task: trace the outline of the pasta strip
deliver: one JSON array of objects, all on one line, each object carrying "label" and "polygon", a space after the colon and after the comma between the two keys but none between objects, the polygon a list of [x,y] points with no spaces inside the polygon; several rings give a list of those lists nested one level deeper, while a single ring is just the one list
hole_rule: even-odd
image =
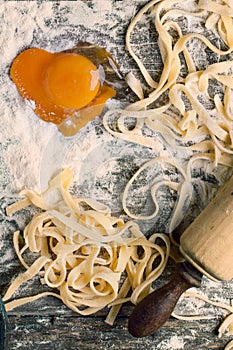
[{"label": "pasta strip", "polygon": [[[183,295],[184,299],[186,297],[192,297],[197,298],[203,301],[216,307],[218,307],[227,310],[229,313],[222,322],[218,330],[218,337],[221,338],[225,332],[229,335],[233,335],[233,308],[232,306],[222,302],[219,302],[211,300],[207,297],[198,293],[191,291],[186,291]],[[177,315],[174,311],[172,314],[173,318],[174,317],[181,320],[187,320],[185,321],[192,320],[212,319],[216,317],[214,316],[207,316],[199,315],[191,316]],[[226,345],[226,346],[224,350],[228,350],[232,349],[232,341]]]},{"label": "pasta strip", "polygon": [[[152,219],[157,217],[159,206],[155,193],[159,186],[165,185],[177,191],[178,197],[169,227],[170,239],[174,245],[176,243],[172,236],[172,232],[182,219],[191,201],[193,190],[193,183],[198,183],[204,190],[204,186],[200,179],[193,178],[194,165],[197,160],[210,165],[213,169],[219,166],[233,167],[233,111],[232,99],[233,81],[233,66],[232,62],[233,40],[232,36],[233,28],[233,0],[208,1],[203,0],[190,2],[193,6],[192,10],[184,11],[183,5],[187,6],[187,1],[159,0],[161,1],[151,1],[144,6],[133,19],[128,29],[126,37],[126,45],[130,54],[137,64],[143,78],[150,88],[150,94],[136,93],[140,100],[131,104],[124,110],[115,112],[117,119],[114,129],[110,122],[114,115],[114,111],[107,113],[103,120],[106,130],[116,137],[148,147],[156,150],[156,138],[158,132],[168,144],[170,148],[180,156],[179,151],[186,151],[183,164],[174,164],[175,168],[180,175],[179,183],[175,183],[168,177],[157,177],[149,188],[155,211],[149,215],[134,214],[128,206],[127,199],[133,192],[133,185],[138,186],[140,176],[152,163],[166,164],[166,160],[159,157],[144,164],[132,177],[126,186],[122,197],[123,207],[128,216],[134,219]],[[146,69],[138,54],[134,52],[131,37],[132,32],[137,29],[136,25],[149,10],[158,36],[158,44],[163,64],[163,69],[157,82]],[[201,24],[205,23],[206,28],[212,31],[211,41],[204,35],[196,32],[184,33],[178,22],[181,15],[185,18],[195,17],[195,22],[199,18]],[[216,63],[208,64],[200,70],[196,62],[196,58],[188,48],[197,42],[205,49],[211,51],[216,59]],[[220,336],[226,331],[231,335],[233,330],[232,307],[223,303],[213,302],[204,297],[196,296],[213,305],[224,308],[229,312],[219,329]],[[130,259],[127,268],[128,278],[132,285],[137,269]],[[128,132],[127,127],[127,119],[131,110],[130,118],[140,119],[140,123],[136,123],[137,127]],[[181,316],[173,314],[177,318],[185,320],[209,319],[213,316]],[[155,132],[155,136],[145,139],[142,135],[146,127]],[[140,289],[144,282],[133,291],[133,297],[140,298]],[[230,341],[224,350],[233,349],[233,341]],[[150,265],[152,257],[147,262],[148,269]],[[212,90],[215,84],[217,92]],[[174,38],[171,29],[176,33]],[[155,104],[156,108],[148,108]],[[166,101],[164,107],[162,101]]]},{"label": "pasta strip", "polygon": [[[155,234],[148,241],[143,235],[136,223],[130,221],[126,223],[119,219],[111,216],[109,209],[93,201],[82,199],[85,204],[92,203],[93,207],[103,210],[99,211],[92,208],[84,209],[81,205],[81,199],[74,198],[68,193],[72,178],[72,172],[66,169],[49,183],[49,187],[42,195],[35,193],[35,201],[32,191],[25,190],[25,195],[29,194],[31,203],[41,204],[43,211],[35,215],[26,227],[23,234],[25,245],[19,250],[19,232],[14,233],[14,245],[17,254],[26,271],[14,279],[3,298],[7,310],[34,301],[43,296],[53,295],[62,300],[64,304],[74,311],[82,315],[89,315],[98,311],[109,305],[113,305],[105,322],[113,324],[122,303],[129,301],[137,303],[140,298],[150,292],[152,282],[162,274],[169,256],[170,246],[169,238],[164,234]],[[15,292],[23,284],[37,275],[40,276],[42,284],[56,291],[56,293],[46,291],[33,297],[10,300]],[[49,201],[49,210],[43,210],[48,204],[43,196],[46,192],[46,198],[51,197],[55,190],[59,192],[59,196],[56,195],[57,201]],[[9,210],[13,216],[15,212],[28,202],[23,199],[18,206],[14,203]],[[26,262],[28,252],[35,254],[35,260],[31,265]],[[128,269],[129,264],[135,272],[132,276]],[[155,243],[158,238],[163,241],[162,245]],[[137,247],[141,247],[144,254],[140,255]]]},{"label": "pasta strip", "polygon": [[[207,158],[216,168],[219,164],[231,168],[233,164],[233,134],[232,111],[233,67],[232,60],[224,60],[208,65],[202,70],[198,70],[188,46],[189,42],[194,40],[199,41],[207,48],[221,57],[232,53],[233,47],[230,37],[232,22],[231,3],[224,1],[222,5],[211,1],[210,6],[204,1],[199,2],[198,7],[193,1],[193,11],[185,11],[182,7],[184,0],[174,1],[169,0],[151,1],[142,8],[134,18],[128,28],[126,39],[126,44],[131,55],[135,60],[148,85],[154,89],[147,97],[140,93],[140,100],[131,104],[124,110],[108,111],[104,117],[103,122],[106,130],[116,137],[154,149],[158,149],[158,140],[154,137],[143,136],[143,130],[148,128],[162,136],[172,149],[186,151],[186,157],[203,160],[202,154],[210,153]],[[137,24],[151,8],[150,16],[154,18],[155,29],[158,34],[158,43],[164,65],[158,82],[152,81],[142,62],[133,50],[131,43],[131,35]],[[193,16],[197,19],[209,18],[207,25],[212,28],[221,20],[223,30],[218,32],[220,39],[227,41],[228,47],[223,49],[218,47],[202,34],[194,32],[184,34],[177,21],[180,14],[187,17]],[[159,187],[165,185],[172,188],[174,184],[169,178],[157,179],[157,184],[151,184],[150,192],[155,211],[149,215],[135,215],[127,205],[127,198],[131,192],[132,186],[150,163],[138,170],[126,186],[122,198],[123,208],[127,215],[134,219],[152,219],[156,217],[159,208],[155,193]],[[182,183],[175,189],[178,193],[178,198],[169,228],[170,236],[172,231],[182,219],[192,196],[192,175],[187,178],[184,173]],[[223,94],[216,95],[212,98],[209,94],[210,83],[217,80],[221,86]],[[156,102],[165,93],[169,96],[165,106],[161,105],[152,109],[147,109],[151,104]],[[181,53],[187,65],[186,77],[180,77],[182,65]],[[135,119],[135,128],[127,129],[127,117]],[[173,28],[178,36],[174,39],[169,29]],[[116,129],[111,126],[112,117],[117,117],[115,123]],[[169,112],[175,107],[175,116]],[[212,102],[213,109],[205,106]],[[184,195],[187,191],[189,196]],[[171,240],[175,244],[171,235]]]}]

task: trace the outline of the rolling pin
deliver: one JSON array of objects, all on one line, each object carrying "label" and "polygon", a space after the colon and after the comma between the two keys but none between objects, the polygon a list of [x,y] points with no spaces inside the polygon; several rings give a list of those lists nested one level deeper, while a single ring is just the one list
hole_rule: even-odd
[{"label": "rolling pin", "polygon": [[200,214],[182,234],[180,242],[180,253],[186,258],[184,262],[177,264],[174,278],[167,284],[151,293],[136,305],[129,319],[128,325],[128,329],[131,334],[136,337],[141,337],[146,336],[156,331],[167,321],[180,297],[184,291],[192,287],[200,287],[203,274],[215,281],[230,281],[233,277],[233,175],[217,192],[215,196]]}]

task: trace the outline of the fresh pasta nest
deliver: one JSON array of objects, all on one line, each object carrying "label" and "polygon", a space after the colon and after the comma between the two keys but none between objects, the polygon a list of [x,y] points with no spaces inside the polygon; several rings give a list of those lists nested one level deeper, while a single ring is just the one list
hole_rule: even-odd
[{"label": "fresh pasta nest", "polygon": [[[8,207],[8,216],[28,205],[34,205],[43,210],[34,216],[23,232],[24,247],[20,248],[19,243],[21,234],[17,231],[14,235],[14,246],[17,254],[26,271],[17,277],[8,289],[3,299],[7,310],[11,309],[27,302],[35,300],[43,296],[52,295],[60,299],[72,310],[83,315],[89,315],[107,306],[112,306],[106,322],[112,324],[122,303],[130,300],[135,303],[151,291],[151,285],[154,280],[161,275],[166,265],[170,248],[169,238],[164,234],[155,233],[147,240],[141,232],[136,224],[132,222],[125,223],[120,219],[111,216],[109,208],[92,200],[86,200],[72,197],[68,190],[72,180],[72,172],[67,169],[51,181],[47,190],[41,195],[29,190],[20,193],[26,198]],[[8,301],[20,285],[33,277],[40,273],[42,283],[55,290],[55,292],[48,291],[31,297]],[[27,251],[35,253],[35,261],[29,266],[24,257]]]}]

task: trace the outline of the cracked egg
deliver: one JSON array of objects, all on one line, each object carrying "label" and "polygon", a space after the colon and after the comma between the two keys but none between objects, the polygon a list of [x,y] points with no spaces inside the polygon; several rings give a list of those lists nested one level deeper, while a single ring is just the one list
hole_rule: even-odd
[{"label": "cracked egg", "polygon": [[10,71],[10,75],[18,90],[22,98],[26,99],[32,102],[34,111],[40,118],[46,122],[51,122],[57,125],[59,130],[66,136],[72,136],[81,128],[97,116],[100,115],[107,100],[116,95],[115,82],[121,79],[117,65],[113,58],[104,48],[88,43],[81,42],[72,49],[56,53],[52,53],[40,48],[29,48],[19,54],[13,62]]}]

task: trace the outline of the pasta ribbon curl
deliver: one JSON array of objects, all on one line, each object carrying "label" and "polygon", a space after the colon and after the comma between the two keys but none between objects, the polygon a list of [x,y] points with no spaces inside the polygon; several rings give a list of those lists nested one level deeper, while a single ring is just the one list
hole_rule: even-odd
[{"label": "pasta ribbon curl", "polygon": [[[144,91],[138,79],[132,77],[131,71],[127,78],[129,85],[140,100],[130,104],[122,111],[116,110],[114,123],[111,122],[115,111],[107,112],[103,120],[105,128],[115,136],[156,150],[156,143],[153,137],[145,137],[143,131],[148,128],[156,133],[160,133],[167,143],[173,148],[196,152],[202,151],[214,154],[214,162],[215,166],[223,164],[232,167],[233,163],[233,118],[232,113],[233,65],[232,61],[233,41],[232,37],[233,25],[233,7],[231,1],[198,1],[178,0],[174,1],[168,0],[152,0],[145,5],[133,19],[128,28],[126,35],[126,47],[137,64],[142,76],[149,88],[149,92]],[[147,70],[139,54],[135,52],[131,34],[137,30],[137,25],[146,13],[150,18],[158,35],[157,43],[163,64],[161,74],[156,82],[151,73]],[[188,28],[182,26],[179,21],[181,15],[188,21],[193,18],[201,23],[203,22],[208,30],[212,30],[212,36],[207,37],[204,32],[189,32]],[[215,57],[210,64],[207,57],[204,68],[199,69],[192,43],[199,43],[203,46],[203,50],[209,50]],[[135,120],[135,126],[129,130],[126,127],[129,117]],[[216,92],[213,92],[213,87],[217,82]]]},{"label": "pasta ribbon curl", "polygon": [[[195,298],[204,301],[204,302],[214,306],[222,309],[226,311],[227,313],[218,329],[218,337],[221,338],[225,334],[229,336],[233,336],[233,306],[224,302],[216,301],[214,301],[205,296],[198,293],[190,290],[191,291],[187,291],[183,294],[182,298]],[[216,318],[215,314],[214,316],[199,315],[192,315],[188,316],[180,315],[173,311],[172,316],[180,320],[187,320],[185,321],[194,320],[214,319]],[[233,340],[232,340],[225,346],[224,350],[231,350],[233,347]]]},{"label": "pasta ribbon curl", "polygon": [[[7,208],[8,215],[12,215],[25,206],[35,204],[41,211],[35,215],[24,230],[22,237],[18,230],[14,235],[14,242],[15,250],[26,271],[19,275],[11,284],[3,298],[7,310],[38,299],[40,297],[51,295],[60,299],[72,310],[82,315],[90,315],[110,305],[112,307],[106,321],[112,325],[122,303],[129,301],[136,303],[144,296],[152,291],[152,282],[161,275],[166,265],[170,251],[170,241],[166,234],[156,233],[147,240],[136,223],[130,221],[125,223],[120,219],[111,216],[110,211],[107,207],[92,200],[72,197],[68,191],[73,178],[70,169],[66,169],[50,181],[48,189],[41,195],[27,190],[22,193],[27,197]],[[24,283],[39,274],[41,282],[56,292],[47,291],[29,298],[23,298],[10,301],[15,291]],[[27,252],[35,253],[35,261],[28,265],[27,261]],[[24,242],[24,246],[20,247],[21,238]],[[52,201],[52,196],[58,200]]]},{"label": "pasta ribbon curl", "polygon": [[[232,30],[233,26],[233,6],[232,1],[219,0],[210,2],[189,0],[152,0],[142,7],[129,25],[126,35],[126,46],[130,54],[135,61],[147,87],[143,89],[139,79],[134,78],[131,71],[126,79],[139,100],[128,105],[125,109],[110,110],[103,116],[103,123],[106,130],[115,137],[149,148],[155,152],[155,158],[145,162],[135,173],[125,187],[122,197],[123,209],[130,218],[138,220],[146,220],[157,219],[159,214],[159,189],[166,187],[177,193],[177,198],[168,229],[172,243],[177,244],[172,236],[172,232],[180,223],[192,199],[193,187],[199,181],[192,175],[195,171],[193,166],[195,162],[201,162],[204,169],[207,163],[212,165],[215,172],[224,168],[228,170],[233,167],[233,62],[232,58],[233,50]],[[150,72],[154,70],[157,74],[158,68],[156,64],[150,66],[150,71],[147,70],[140,53],[136,52],[137,43],[133,41],[138,25],[146,14],[157,34],[156,42],[162,62],[161,73],[156,80]],[[173,163],[174,169],[180,175],[177,182],[163,172],[156,177],[150,183],[150,199],[153,209],[147,213],[140,213],[134,212],[135,206],[129,200],[136,192],[135,188],[140,186],[140,178],[156,164],[162,169],[169,163]],[[196,44],[203,49],[203,58],[199,64],[196,56]],[[190,26],[191,20],[195,20],[195,26]],[[164,148],[169,155],[163,157]],[[206,52],[210,52],[210,60]]]}]

